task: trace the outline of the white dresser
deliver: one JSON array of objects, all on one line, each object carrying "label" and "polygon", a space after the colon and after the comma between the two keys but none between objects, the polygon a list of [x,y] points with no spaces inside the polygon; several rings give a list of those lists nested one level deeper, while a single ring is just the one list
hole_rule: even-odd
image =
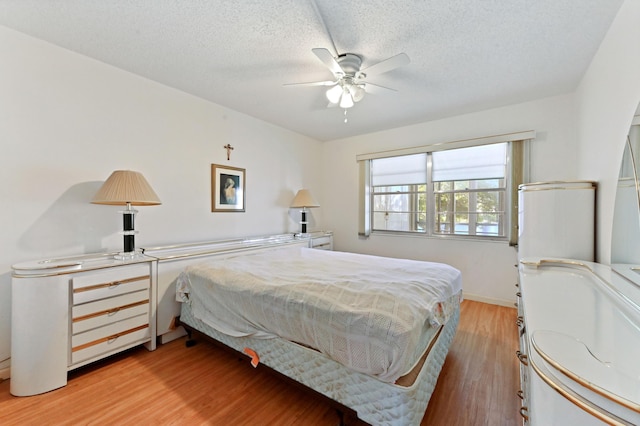
[{"label": "white dresser", "polygon": [[564,259],[533,258],[520,260],[520,289],[518,304],[520,347],[518,354],[521,364],[521,370],[523,407],[521,413],[527,425],[537,426],[570,425],[640,425],[640,288],[625,276],[637,280],[640,276],[630,265],[613,266],[621,272],[617,273],[610,267],[592,262]]},{"label": "white dresser", "polygon": [[301,236],[287,234],[205,242],[144,249],[144,254],[132,260],[115,260],[112,254],[97,254],[20,263],[13,266],[12,289],[12,334],[11,393],[16,396],[27,396],[46,392],[66,385],[68,371],[143,343],[150,350],[155,350],[157,338],[163,344],[187,333],[175,324],[180,313],[180,304],[176,302],[175,281],[182,270],[189,265],[214,257],[232,256],[247,252],[282,246],[298,246],[329,250],[333,248],[332,232],[319,231]]},{"label": "white dresser", "polygon": [[155,324],[156,302],[155,277],[153,267],[154,259],[142,256],[133,260],[124,261],[114,259],[112,255],[87,255],[22,263],[13,266],[12,291],[11,351],[12,357],[10,391],[14,396],[27,396],[46,392],[66,385],[68,371],[137,345],[144,344],[150,351],[155,349]]}]

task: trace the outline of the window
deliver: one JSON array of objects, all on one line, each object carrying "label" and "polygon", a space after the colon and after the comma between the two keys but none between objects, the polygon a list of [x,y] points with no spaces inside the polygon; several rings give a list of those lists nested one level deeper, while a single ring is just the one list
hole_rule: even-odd
[{"label": "window", "polygon": [[505,224],[507,216],[505,209],[507,150],[507,143],[494,144],[435,152],[432,153],[432,177],[434,192],[435,219],[434,234],[446,235],[448,234],[505,237]]},{"label": "window", "polygon": [[425,231],[427,226],[426,207],[426,197],[427,153],[385,158],[373,160],[371,166],[371,179],[373,192],[372,197],[372,222],[374,230],[411,231]]},{"label": "window", "polygon": [[467,236],[505,239],[509,236],[512,213],[509,208],[514,197],[513,184],[520,184],[521,178],[513,176],[512,152],[513,142],[502,142],[436,151],[367,159],[368,184],[365,188],[366,194],[360,201],[368,204],[363,210],[371,230],[413,233],[435,236]]}]

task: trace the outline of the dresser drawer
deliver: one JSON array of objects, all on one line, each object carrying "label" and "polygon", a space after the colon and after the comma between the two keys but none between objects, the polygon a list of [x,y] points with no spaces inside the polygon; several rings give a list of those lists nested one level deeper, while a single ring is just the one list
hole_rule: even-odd
[{"label": "dresser drawer", "polygon": [[92,345],[83,347],[75,350],[71,353],[71,365],[108,354],[113,353],[119,349],[136,345],[150,340],[151,334],[148,324],[143,325],[125,330],[118,334],[112,335],[107,339],[101,339]]},{"label": "dresser drawer", "polygon": [[149,314],[137,316],[113,323],[81,333],[76,334],[71,336],[71,342],[72,352],[75,352],[84,348],[98,344],[104,341],[116,339],[122,334],[129,330],[142,326],[148,326],[149,322]]},{"label": "dresser drawer", "polygon": [[118,268],[111,270],[106,270],[93,274],[86,274],[72,278],[73,302],[74,305],[111,297],[144,289],[148,289],[150,285],[150,272],[148,266],[144,265],[133,265],[128,267]]},{"label": "dresser drawer", "polygon": [[111,298],[96,301],[72,307],[72,334],[77,334],[91,329],[100,327],[132,317],[144,314],[149,316],[149,292],[145,289],[133,293],[129,293]]},{"label": "dresser drawer", "polygon": [[322,237],[318,237],[312,238],[311,242],[312,248],[319,249],[331,250],[332,242],[332,237],[328,236],[324,236]]}]

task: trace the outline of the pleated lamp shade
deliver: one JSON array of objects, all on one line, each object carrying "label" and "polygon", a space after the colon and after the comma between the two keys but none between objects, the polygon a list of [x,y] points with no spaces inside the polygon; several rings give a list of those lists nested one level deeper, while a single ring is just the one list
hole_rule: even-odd
[{"label": "pleated lamp shade", "polygon": [[297,208],[304,207],[309,208],[320,207],[319,203],[318,203],[307,189],[300,189],[297,193],[292,202],[290,207]]},{"label": "pleated lamp shade", "polygon": [[94,197],[91,202],[95,204],[116,205],[129,205],[144,206],[157,205],[161,204],[159,198],[142,174],[136,171],[124,170],[117,170],[112,173]]}]

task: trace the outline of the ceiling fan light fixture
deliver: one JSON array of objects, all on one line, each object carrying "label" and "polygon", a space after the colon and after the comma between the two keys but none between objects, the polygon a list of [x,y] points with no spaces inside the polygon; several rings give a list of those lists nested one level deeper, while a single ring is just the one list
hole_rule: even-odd
[{"label": "ceiling fan light fixture", "polygon": [[353,86],[349,86],[349,91],[354,102],[358,102],[362,100],[364,96],[365,92],[363,85],[351,85]]},{"label": "ceiling fan light fixture", "polygon": [[340,107],[345,109],[350,108],[354,106],[354,101],[348,88],[345,87],[343,91],[342,96],[340,102]]},{"label": "ceiling fan light fixture", "polygon": [[340,100],[341,97],[343,93],[343,88],[339,85],[337,85],[333,87],[326,91],[326,96],[329,101],[333,104],[337,104]]}]

